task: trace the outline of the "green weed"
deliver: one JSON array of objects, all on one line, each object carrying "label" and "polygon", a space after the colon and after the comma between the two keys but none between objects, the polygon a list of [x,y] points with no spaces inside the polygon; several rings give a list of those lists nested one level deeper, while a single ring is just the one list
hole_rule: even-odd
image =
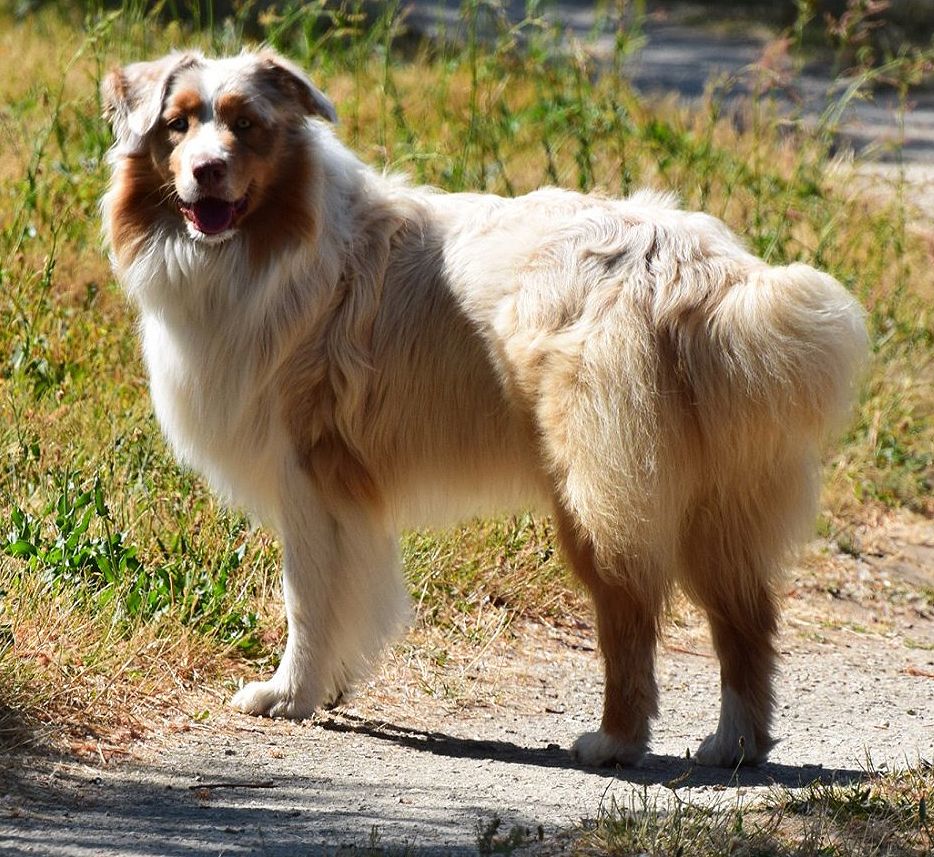
[{"label": "green weed", "polygon": [[36,575],[51,587],[65,587],[95,610],[114,602],[118,617],[129,621],[149,621],[171,611],[183,623],[246,650],[255,647],[256,614],[247,605],[236,603],[227,588],[247,549],[243,539],[205,563],[205,557],[193,551],[184,535],[179,533],[169,547],[163,547],[165,562],[147,567],[140,559],[138,546],[128,542],[128,532],[117,529],[99,478],[89,485],[81,485],[76,474],[65,472],[55,478],[55,497],[36,517],[13,504],[4,553],[25,563],[20,573]]},{"label": "green weed", "polygon": [[503,823],[499,816],[494,815],[486,821],[477,821],[477,852],[482,857],[488,857],[495,854],[510,855],[516,850],[529,844],[532,840],[531,830],[521,825],[514,825],[504,833],[499,833]]},{"label": "green weed", "polygon": [[708,803],[675,793],[668,799],[650,798],[647,790],[622,806],[614,801],[572,837],[575,853],[659,857],[716,857],[727,854],[754,857],[921,857],[931,852],[934,834],[927,807],[934,785],[931,765],[923,761],[896,773],[868,770],[865,776],[845,784],[815,782],[801,789],[773,788],[764,799],[737,799]]}]

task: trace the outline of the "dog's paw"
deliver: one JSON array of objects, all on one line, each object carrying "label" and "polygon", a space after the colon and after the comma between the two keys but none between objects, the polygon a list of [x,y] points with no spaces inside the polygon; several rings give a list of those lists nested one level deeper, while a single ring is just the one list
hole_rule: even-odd
[{"label": "dog's paw", "polygon": [[350,697],[350,690],[339,689],[333,692],[327,700],[323,703],[322,708],[326,711],[332,711],[344,705]]},{"label": "dog's paw", "polygon": [[731,732],[726,738],[718,732],[707,736],[703,741],[693,757],[695,762],[700,765],[714,767],[734,768],[740,765],[754,765],[763,762],[767,757],[771,743],[764,749],[760,749],[754,739],[748,740],[743,736],[737,736]]},{"label": "dog's paw", "polygon": [[264,682],[251,682],[238,691],[231,700],[231,706],[244,713],[259,716],[302,719],[311,715],[317,707],[312,703],[298,698],[274,679]]},{"label": "dog's paw", "polygon": [[615,737],[605,732],[601,730],[582,734],[573,745],[572,754],[577,761],[586,766],[597,767],[618,764],[629,766],[636,766],[640,764],[647,749],[644,743],[634,744]]}]

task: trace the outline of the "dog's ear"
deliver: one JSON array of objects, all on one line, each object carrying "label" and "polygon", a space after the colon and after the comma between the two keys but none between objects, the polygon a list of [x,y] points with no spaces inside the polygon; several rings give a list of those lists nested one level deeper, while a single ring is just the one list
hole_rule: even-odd
[{"label": "dog's ear", "polygon": [[112,125],[117,142],[120,147],[130,151],[138,150],[147,134],[157,125],[172,81],[179,71],[197,63],[199,58],[196,54],[174,53],[158,60],[134,63],[110,72],[102,83],[101,90],[104,116]]},{"label": "dog's ear", "polygon": [[318,88],[314,86],[306,74],[299,66],[271,51],[265,50],[258,55],[261,69],[278,91],[299,104],[306,114],[319,116],[333,123],[337,122],[337,114],[334,105]]}]

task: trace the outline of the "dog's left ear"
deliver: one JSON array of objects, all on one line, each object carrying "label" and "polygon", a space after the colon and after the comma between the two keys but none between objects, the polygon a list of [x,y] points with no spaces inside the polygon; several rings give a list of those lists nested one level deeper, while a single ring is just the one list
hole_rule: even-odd
[{"label": "dog's left ear", "polygon": [[271,51],[263,51],[259,56],[261,67],[278,91],[297,102],[308,115],[317,115],[333,123],[337,123],[337,114],[334,105],[318,88],[314,86],[304,71],[296,64]]},{"label": "dog's left ear", "polygon": [[139,150],[145,137],[153,130],[158,123],[164,103],[173,79],[180,70],[195,64],[200,60],[196,54],[174,53],[155,61],[134,63],[111,72],[102,82],[101,89],[104,116],[112,125],[118,145],[130,151]]}]

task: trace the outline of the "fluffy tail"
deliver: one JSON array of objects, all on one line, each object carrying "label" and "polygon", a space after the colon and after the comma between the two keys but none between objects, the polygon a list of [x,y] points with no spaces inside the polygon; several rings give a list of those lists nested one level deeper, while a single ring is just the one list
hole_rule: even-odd
[{"label": "fluffy tail", "polygon": [[811,533],[818,499],[819,441],[829,431],[839,428],[849,413],[860,368],[869,350],[862,307],[831,277],[800,263],[786,267],[754,269],[743,281],[724,288],[708,312],[706,330],[682,341],[678,359],[686,368],[694,418],[691,457],[692,488],[686,493],[679,490],[675,471],[670,470],[664,490],[686,502],[678,526],[680,546],[679,575],[688,593],[706,607],[731,603],[744,604],[745,616],[761,603],[791,549]]},{"label": "fluffy tail", "polygon": [[[706,420],[722,421],[725,411],[743,424],[765,418],[784,433],[802,431],[820,434],[839,427],[850,411],[858,373],[869,349],[863,310],[851,295],[833,278],[801,263],[786,267],[765,268],[752,272],[746,280],[727,289],[712,310],[706,335],[686,344],[680,356],[688,369],[697,402]],[[709,363],[720,363],[719,371]]]}]

